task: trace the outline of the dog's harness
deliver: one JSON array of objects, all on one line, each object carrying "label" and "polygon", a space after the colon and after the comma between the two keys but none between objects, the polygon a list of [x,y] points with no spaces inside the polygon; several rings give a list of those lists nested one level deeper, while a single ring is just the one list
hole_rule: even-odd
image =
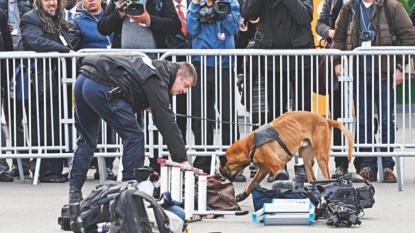
[{"label": "dog's harness", "polygon": [[251,156],[251,161],[252,163],[253,159],[256,149],[262,145],[266,143],[271,141],[276,140],[280,146],[284,149],[288,156],[293,157],[293,156],[287,147],[279,136],[279,134],[272,126],[268,125],[263,125],[254,131],[254,146],[251,153],[250,158]]}]

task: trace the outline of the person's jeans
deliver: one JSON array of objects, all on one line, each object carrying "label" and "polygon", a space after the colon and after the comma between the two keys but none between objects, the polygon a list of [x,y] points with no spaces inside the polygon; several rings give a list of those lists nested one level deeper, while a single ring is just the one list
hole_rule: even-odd
[{"label": "person's jeans", "polygon": [[144,133],[137,121],[132,107],[122,99],[106,100],[105,95],[110,89],[110,87],[96,82],[90,79],[81,73],[76,81],[74,89],[75,99],[75,125],[78,131],[78,136],[77,147],[74,152],[74,156],[70,170],[70,186],[83,186],[86,179],[86,175],[91,163],[92,158],[97,145],[98,130],[100,117],[108,123],[119,135],[123,140],[123,154],[122,161],[124,170],[122,180],[125,181],[134,179],[134,168],[138,168],[144,166]]},{"label": "person's jeans", "polygon": [[[360,74],[359,79],[354,82],[354,99],[357,104],[358,120],[358,135],[359,143],[372,144],[374,139],[373,131],[373,117],[372,113],[374,109],[373,103],[375,103],[379,118],[381,143],[383,144],[394,143],[395,141],[394,106],[394,89],[392,89],[392,82],[387,80],[381,81],[377,75],[365,74]],[[377,157],[372,156],[370,157],[364,157],[360,168],[369,167],[375,174],[378,170],[377,161]],[[392,157],[382,157],[382,162],[383,168],[389,168],[393,170],[395,163]],[[381,152],[393,151],[393,148],[387,148],[385,145],[379,148]],[[373,148],[360,148],[360,151],[365,152],[371,152]]]}]

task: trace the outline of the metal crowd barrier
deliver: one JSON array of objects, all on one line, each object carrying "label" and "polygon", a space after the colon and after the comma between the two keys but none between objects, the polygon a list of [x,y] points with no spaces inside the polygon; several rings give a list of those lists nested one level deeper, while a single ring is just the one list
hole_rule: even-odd
[{"label": "metal crowd barrier", "polygon": [[[222,102],[216,100],[215,128],[213,147],[202,135],[202,143],[196,143],[188,138],[194,132],[191,127],[193,119],[187,118],[187,147],[189,156],[205,156],[220,155],[229,146],[221,142],[223,135],[223,126],[227,123],[220,123],[223,119],[221,113],[225,111],[239,111],[233,114],[239,116],[232,121],[247,124],[258,123],[263,124],[273,119],[281,113],[293,110],[302,110],[304,106],[296,106],[296,101],[304,102],[305,97],[311,99],[312,111],[318,112],[328,118],[334,118],[330,111],[336,104],[340,105],[341,115],[335,119],[342,122],[358,137],[361,135],[357,129],[360,121],[355,115],[357,105],[354,99],[359,100],[353,96],[354,80],[359,79],[359,68],[354,65],[365,55],[376,57],[387,57],[389,62],[388,69],[397,65],[397,60],[402,59],[404,64],[415,54],[413,48],[403,47],[395,47],[391,48],[373,48],[364,51],[360,50],[343,52],[334,50],[190,50],[176,50],[170,51],[163,55],[161,59],[171,56],[186,56],[186,60],[191,60],[196,56],[201,56],[205,61],[208,56],[215,56],[215,79],[217,84],[222,77],[221,73],[222,67],[220,60],[229,55],[234,61],[241,57],[247,58],[248,62],[243,63],[243,76],[245,82],[249,76],[256,81],[260,94],[253,92],[251,87],[250,93],[243,92],[245,103],[251,103],[251,107],[257,100],[257,112],[273,112],[264,116],[265,120],[261,119],[255,121],[255,114],[251,111],[243,111],[246,106],[239,110],[233,110],[233,104],[237,105],[240,97],[236,95],[234,99],[230,97],[230,109],[221,109]],[[385,130],[381,130],[373,136],[377,139],[355,143],[354,157],[378,157],[379,181],[383,182],[382,163],[382,157],[392,156],[396,162],[396,174],[398,182],[398,189],[402,191],[403,179],[403,157],[414,157],[411,120],[413,108],[411,86],[411,79],[404,79],[402,86],[402,95],[394,91],[395,101],[395,107],[387,112],[395,116],[395,121],[389,117],[386,121],[395,127],[402,128],[396,132],[396,141],[384,140],[382,146],[379,142]],[[304,83],[307,76],[304,72],[305,68],[301,66],[301,62],[307,59],[314,61],[310,71],[312,76],[320,74],[315,72],[318,67],[318,56],[326,56],[327,60],[332,62],[324,70],[326,77],[325,86],[330,85],[327,79],[334,73],[332,61],[334,54],[342,57],[343,74],[339,79],[341,86],[340,103],[314,94],[301,96],[305,90],[298,86],[297,82]],[[269,94],[275,98],[284,99],[280,89],[276,89],[271,80],[281,81],[285,73],[277,77],[266,77],[271,73],[251,70],[254,62],[264,70],[271,69],[289,70],[292,66],[294,71],[290,75],[290,83],[284,83],[286,89],[291,89],[285,99],[289,100],[287,109],[272,109],[267,102]],[[190,104],[192,95],[195,88],[191,88],[188,93],[187,115],[192,115],[191,106],[204,106],[199,114],[204,118],[208,118],[206,107],[209,97],[201,98],[203,102]],[[202,72],[199,78],[202,90],[209,88],[206,77],[214,74],[206,72],[206,63],[199,65]],[[345,143],[342,135],[342,141],[340,145],[332,145],[331,156],[345,156]],[[236,92],[236,85],[230,85],[231,89],[221,89],[218,84],[214,89],[215,96],[220,96],[227,92]],[[253,126],[241,125],[239,129],[241,138],[252,132]],[[401,113],[398,110],[396,102],[398,96],[403,98]],[[410,77],[405,68],[410,65],[405,65],[403,77]],[[162,155],[168,155],[166,147],[159,144],[164,150]],[[377,71],[381,71],[382,64],[379,59]],[[207,126],[202,124],[202,132],[207,132]],[[232,73],[233,80],[235,82],[237,73]],[[360,151],[370,147],[370,152]],[[371,119],[366,119],[365,125],[368,125],[367,121],[375,121]],[[387,77],[392,81],[393,73]],[[250,94],[251,98],[246,98],[246,94]],[[375,115],[376,111],[372,109],[372,115]],[[285,57],[289,62],[282,62]],[[313,81],[308,88],[313,88]],[[177,108],[174,100],[173,109]],[[385,147],[388,152],[381,152]],[[260,57],[256,61],[252,57]],[[212,161],[210,165],[214,165],[216,161]],[[390,136],[390,129],[386,135]],[[232,141],[238,139],[233,136]],[[391,92],[386,95],[390,98]],[[375,65],[375,59],[371,62]],[[405,90],[409,87],[409,91]],[[369,115],[365,112],[365,116]]]},{"label": "metal crowd barrier", "polygon": [[[195,87],[190,89],[184,102],[178,102],[175,96],[172,102],[172,109],[177,112],[178,107],[186,106],[186,110],[176,117],[185,117],[186,145],[190,162],[193,156],[215,156],[223,153],[233,141],[248,134],[259,125],[265,124],[284,112],[294,110],[308,110],[319,113],[327,118],[335,119],[330,109],[340,106],[340,116],[336,118],[347,126],[353,132],[359,122],[355,115],[353,92],[353,80],[361,78],[356,72],[354,64],[363,58],[358,55],[367,55],[371,57],[387,56],[392,68],[396,63],[396,58],[402,58],[406,61],[415,54],[413,48],[395,47],[351,51],[325,50],[249,50],[245,49],[231,50],[126,50],[84,50],[78,53],[65,54],[39,53],[0,53],[0,59],[6,59],[8,76],[15,75],[16,64],[37,58],[49,63],[54,59],[59,59],[57,68],[60,79],[57,98],[42,101],[58,104],[59,126],[54,128],[54,136],[59,135],[52,143],[43,143],[37,136],[38,144],[34,143],[33,131],[39,131],[40,123],[44,123],[43,131],[48,130],[45,120],[32,122],[32,114],[41,114],[32,110],[32,105],[41,106],[37,99],[28,98],[27,105],[12,103],[10,93],[3,101],[3,108],[7,107],[6,114],[9,137],[9,144],[2,148],[0,158],[71,158],[76,135],[70,101],[68,97],[69,86],[75,82],[76,74],[76,59],[97,53],[127,56],[139,56],[143,52],[156,55],[161,59],[170,59],[174,61],[190,61],[196,56],[201,57],[203,62],[196,64],[196,68],[200,71],[199,79],[200,93],[193,95],[199,98],[200,102],[192,105],[192,92],[196,91]],[[378,139],[371,142],[355,143],[354,157],[372,156],[379,157],[391,156],[395,158],[399,190],[402,190],[403,178],[403,157],[415,156],[412,134],[412,79],[405,79],[401,85],[402,93],[394,92],[395,102],[400,95],[404,96],[402,103],[391,110],[396,120],[388,119],[400,129],[396,133],[396,141],[387,141],[386,146],[389,152],[376,151],[379,147],[379,134],[375,135]],[[339,91],[340,101],[335,101],[327,96],[312,94],[311,90],[316,83],[314,77],[322,73],[317,64],[322,55],[330,62],[323,71],[326,77],[323,87],[328,88],[331,84],[328,80],[333,74],[332,56],[341,56],[344,74],[338,79],[341,84]],[[119,139],[113,144],[108,144],[104,138],[99,147],[102,151],[94,153],[96,157],[114,157],[122,155],[122,143]],[[158,143],[154,143],[153,137],[146,137],[146,156],[169,156],[167,148],[162,142],[162,138],[159,133]],[[16,132],[16,125],[21,124],[12,116],[20,108],[25,113],[22,122],[25,127],[23,145],[17,145]],[[346,156],[345,143],[342,135],[341,143],[332,146],[331,156]],[[200,136],[197,143],[191,126],[199,120],[186,116],[200,115]],[[240,94],[236,85],[238,74],[242,74],[244,84],[249,83]],[[156,129],[150,116],[148,120],[148,134],[152,134]],[[67,76],[65,60],[71,59],[72,69]],[[275,77],[273,70],[293,70],[289,74],[282,73]],[[206,66],[206,60],[213,56],[214,67],[211,69]],[[237,60],[242,61],[237,72],[235,67],[228,69]],[[301,65],[308,60],[313,64],[308,68]],[[375,152],[361,152],[361,148],[370,148]],[[205,108],[209,103],[214,109],[213,113]],[[227,97],[222,101],[211,101],[223,96]],[[223,133],[224,129],[229,131],[229,137]],[[211,166],[215,167],[215,159],[211,161]],[[213,127],[213,134],[208,137],[207,132],[211,132]],[[154,149],[158,149],[159,153],[154,155]],[[286,77],[290,79],[286,82],[281,81]],[[33,94],[29,87],[29,97]],[[332,88],[328,95],[333,96]],[[208,81],[205,77],[214,77]],[[370,62],[375,65],[375,58]],[[220,62],[229,57],[225,63]],[[108,152],[113,148],[116,152]],[[379,176],[381,181],[382,175],[380,171]],[[245,105],[240,105],[241,99]],[[372,110],[373,116],[377,110]],[[200,109],[194,110],[195,105]],[[403,76],[408,77],[406,71]],[[73,130],[71,136],[69,128]],[[10,86],[8,81],[6,89]],[[360,132],[356,132],[357,138]],[[284,89],[289,91],[283,93]]]}]

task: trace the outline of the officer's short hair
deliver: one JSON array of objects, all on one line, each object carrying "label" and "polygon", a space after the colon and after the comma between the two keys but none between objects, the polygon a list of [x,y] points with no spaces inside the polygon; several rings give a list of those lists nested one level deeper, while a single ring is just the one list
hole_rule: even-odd
[{"label": "officer's short hair", "polygon": [[186,62],[180,62],[179,71],[182,77],[186,79],[190,78],[188,77],[193,77],[193,86],[195,86],[197,82],[197,73],[195,68],[192,63]]}]

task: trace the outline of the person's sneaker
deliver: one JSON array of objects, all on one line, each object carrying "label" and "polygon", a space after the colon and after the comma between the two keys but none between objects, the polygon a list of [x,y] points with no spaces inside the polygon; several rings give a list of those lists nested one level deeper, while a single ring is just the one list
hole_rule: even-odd
[{"label": "person's sneaker", "polygon": [[385,183],[397,183],[397,179],[395,175],[393,173],[392,169],[388,168],[386,168],[383,170],[384,182]]},{"label": "person's sneaker", "polygon": [[362,168],[359,174],[361,177],[365,179],[370,181],[371,182],[375,182],[377,181],[377,177],[376,173],[372,172],[370,168],[366,167]]},{"label": "person's sneaker", "polygon": [[7,172],[4,172],[0,173],[0,182],[12,182],[14,181],[13,176],[12,176]]},{"label": "person's sneaker", "polygon": [[[9,170],[9,175],[13,177],[19,178],[20,177],[18,168],[17,167],[13,165],[10,171]],[[29,171],[24,171],[24,177],[27,178],[31,178],[30,173]]]},{"label": "person's sneaker", "polygon": [[267,180],[268,183],[271,183],[275,181],[275,177],[274,177],[272,172],[270,172],[268,177]]},{"label": "person's sneaker", "polygon": [[234,178],[234,182],[246,182],[246,177],[242,174],[239,175]]},{"label": "person's sneaker", "polygon": [[336,179],[343,176],[344,175],[348,173],[348,168],[345,168],[341,166],[340,166],[338,167],[337,167],[335,171],[332,175],[331,177],[332,179]]}]

